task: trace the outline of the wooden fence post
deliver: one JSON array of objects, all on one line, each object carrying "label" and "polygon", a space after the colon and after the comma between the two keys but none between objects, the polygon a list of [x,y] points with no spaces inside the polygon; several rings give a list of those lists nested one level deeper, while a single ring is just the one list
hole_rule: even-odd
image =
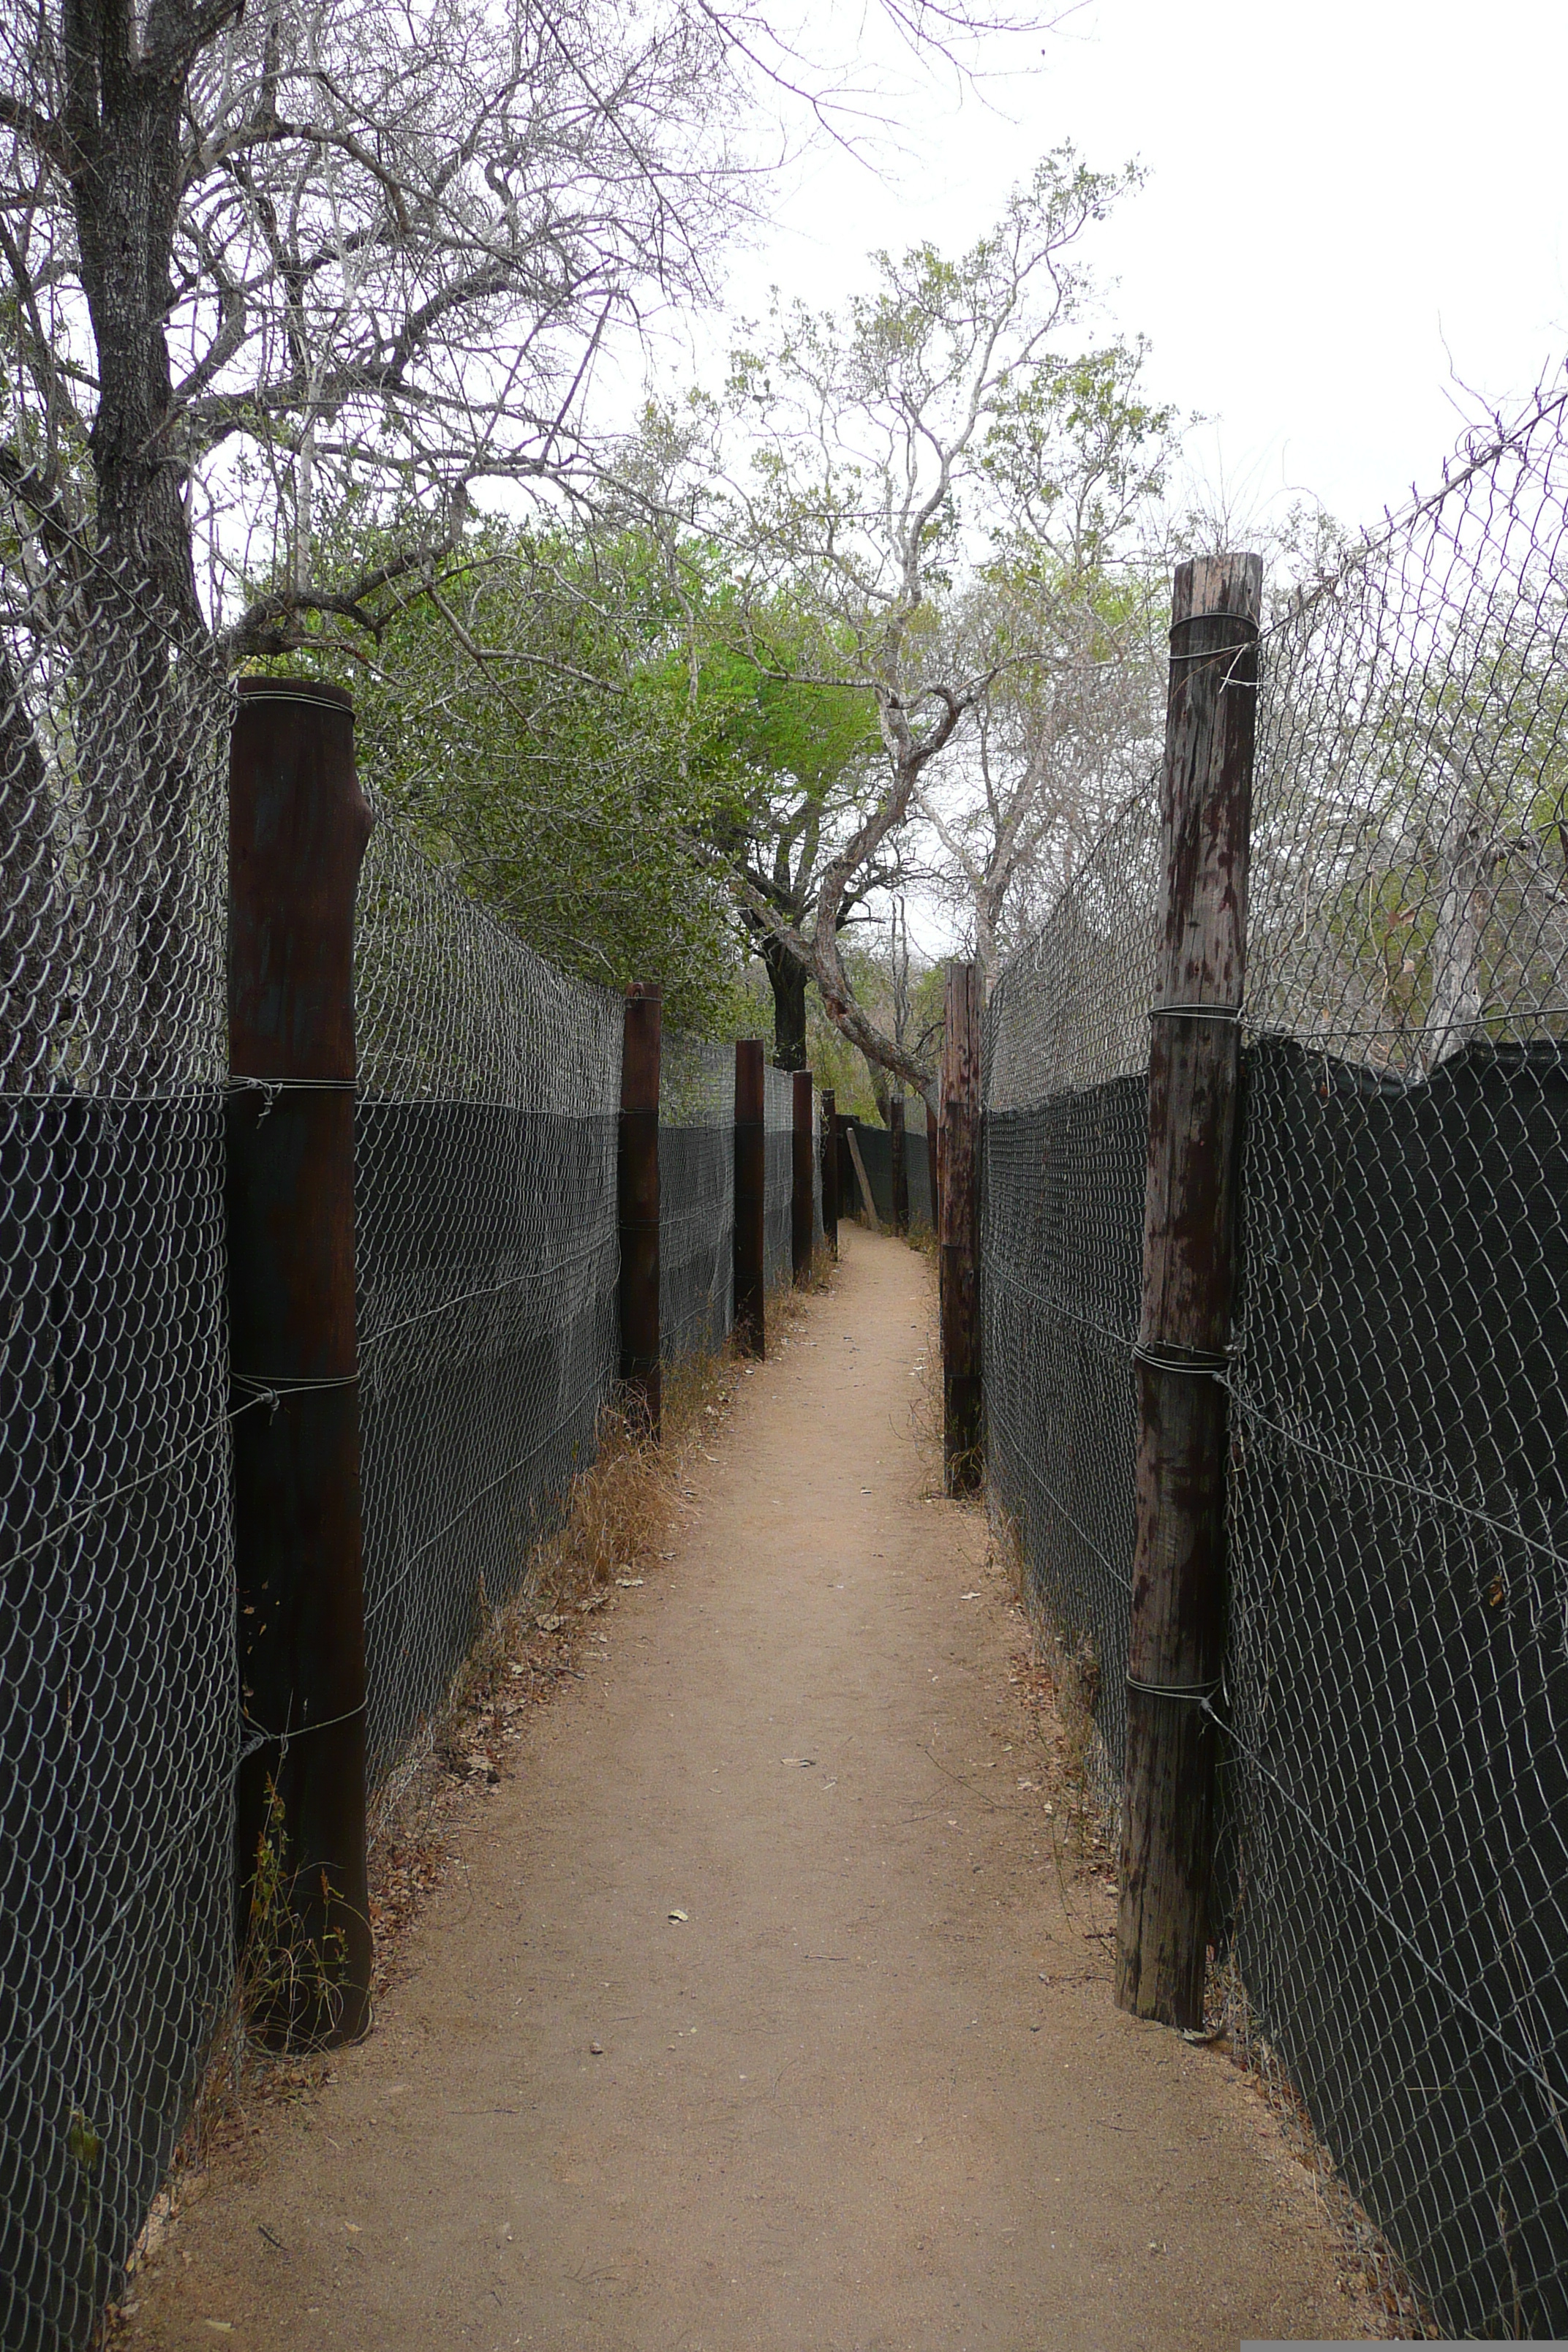
[{"label": "wooden fence post", "polygon": [[889,1106],[891,1219],[891,1229],[894,1234],[907,1237],[910,1223],[905,1105],[900,1094],[890,1097]]},{"label": "wooden fence post", "polygon": [[950,1496],[977,1491],[983,1475],[979,1278],[979,1156],[981,1098],[981,1031],[978,973],[973,962],[953,961],[947,967],[945,1032],[941,1076],[940,1171],[940,1302],[944,1404],[944,1484]]},{"label": "wooden fence post", "polygon": [[809,1279],[814,1246],[813,1122],[813,1078],[810,1069],[793,1073],[792,1118],[792,1279],[796,1286]]},{"label": "wooden fence post", "polygon": [[659,1116],[662,990],[659,983],[634,982],[627,988],[625,1007],[617,1177],[620,1258],[619,1297],[620,1334],[619,1372],[634,1416],[657,1445],[660,1437],[661,1402],[659,1219],[660,1215]]},{"label": "wooden fence post", "polygon": [[1226,1350],[1230,1334],[1236,1218],[1239,1014],[1243,996],[1261,559],[1244,553],[1185,562],[1175,572],[1161,819],[1163,902],[1148,1086],[1148,1156],[1142,1319],[1135,1352],[1139,1424],[1116,1987],[1119,2006],[1188,2030],[1202,2024],[1213,1848],[1216,1726],[1205,1706],[1222,1673],[1225,1607]]},{"label": "wooden fence post", "polygon": [[836,1094],[834,1088],[825,1088],[821,1096],[821,1172],[824,1234],[826,1244],[835,1262],[838,1254],[837,1226],[839,1207],[838,1192],[838,1168],[839,1148],[837,1128]]},{"label": "wooden fence post", "polygon": [[760,1038],[736,1041],[734,1156],[734,1331],[740,1351],[762,1359],[765,1354],[765,1111],[763,1047]]},{"label": "wooden fence post", "polygon": [[259,1962],[259,2028],[275,2044],[320,2046],[356,2037],[368,2022],[372,1958],[366,1873],[366,1681],[362,1545],[353,1210],[354,1045],[353,962],[355,883],[374,820],[355,780],[353,706],[345,691],[310,679],[241,678],[230,758],[228,1001],[230,1084],[226,1126],[238,1663],[244,1723],[260,1743],[240,1764],[237,1792],[237,1927]]}]

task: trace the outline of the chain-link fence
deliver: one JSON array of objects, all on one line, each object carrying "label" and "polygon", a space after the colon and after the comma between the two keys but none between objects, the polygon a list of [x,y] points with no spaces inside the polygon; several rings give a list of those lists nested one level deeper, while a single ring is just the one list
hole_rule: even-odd
[{"label": "chain-link fence", "polygon": [[792,1242],[794,1076],[771,1064],[764,1064],[764,1214],[763,1272],[766,1289],[790,1280],[792,1268]]},{"label": "chain-link fence", "polygon": [[1109,828],[1044,926],[1000,974],[987,1004],[984,1065],[982,1295],[987,1460],[993,1496],[1012,1517],[1025,1544],[1032,1581],[1093,1713],[1089,1767],[1098,1798],[1112,1811],[1121,1802],[1137,1423],[1131,1353],[1139,1320],[1147,1122],[1148,1007],[1152,998],[1158,844],[1153,785]]},{"label": "chain-link fence", "polygon": [[231,1789],[239,1747],[229,1505],[224,1191],[224,915],[228,690],[204,649],[73,537],[63,515],[0,500],[0,1409],[4,1415],[0,1715],[0,2336],[8,2347],[80,2345],[90,2331],[165,2168],[232,1973]]},{"label": "chain-link fence", "polygon": [[733,1325],[735,1049],[731,1045],[708,1044],[666,1028],[662,1037],[660,1070],[660,1339],[663,1360],[668,1363],[722,1345]]},{"label": "chain-link fence", "polygon": [[355,969],[359,1084],[355,1112],[356,1268],[371,1779],[378,1780],[441,1702],[489,1613],[516,1593],[538,1539],[559,1523],[574,1477],[592,1458],[598,1419],[616,1378],[618,1350],[616,1153],[623,1002],[563,977],[489,918],[383,818],[364,859],[356,909]]},{"label": "chain-link fence", "polygon": [[[856,1135],[879,1222],[890,1231],[894,1223],[892,1138],[889,1129],[869,1127],[857,1120]],[[923,1129],[910,1127],[905,1134],[905,1169],[910,1228],[934,1228],[928,1137]]]},{"label": "chain-link fence", "polygon": [[[58,511],[38,517],[16,498],[0,505],[0,2340],[13,2352],[76,2352],[91,2338],[163,2176],[236,1982],[234,1780],[250,1747],[236,1669],[231,1421],[270,1403],[252,1390],[231,1402],[225,1230],[226,776],[233,695],[206,643],[113,576]],[[559,1520],[614,1386],[618,1355],[616,1160],[623,1000],[563,978],[499,927],[382,814],[363,868],[356,913],[355,1237],[370,1775],[382,1784],[441,1706],[487,1614],[518,1591],[537,1539]],[[668,1035],[662,1067],[662,1291],[667,1356],[721,1344],[732,1319],[734,1050]],[[789,1275],[791,1083],[768,1074],[769,1278]]]},{"label": "chain-link fence", "polygon": [[[1215,1927],[1229,1959],[1231,2022],[1300,2097],[1333,2160],[1444,2331],[1526,2338],[1568,2332],[1568,669],[1563,661],[1568,470],[1560,403],[1534,416],[1263,633],[1244,1063],[1241,1290],[1230,1373],[1230,1639],[1223,1695],[1227,1800]],[[1130,1361],[1140,1283],[1148,1028],[1157,889],[1152,795],[1121,816],[992,997],[988,1023],[984,1283],[990,1461],[998,1496],[1020,1525],[1034,1585],[1077,1659],[1095,1715],[1101,1792],[1120,1790],[1135,1430]]]}]

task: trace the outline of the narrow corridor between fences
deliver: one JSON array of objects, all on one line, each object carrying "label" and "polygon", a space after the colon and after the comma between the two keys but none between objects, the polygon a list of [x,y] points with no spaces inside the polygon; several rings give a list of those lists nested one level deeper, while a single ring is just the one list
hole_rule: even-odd
[{"label": "narrow corridor between fences", "polygon": [[225,2158],[137,2282],[128,2341],[163,2347],[551,2347],[552,2352],[1073,2352],[1364,2334],[1310,2189],[1246,2080],[1220,2056],[1116,2011],[1110,1998],[1110,1893],[1073,1873],[1059,1845],[1047,1760],[1009,1677],[1027,1640],[978,1507],[945,1502],[926,1400],[934,1302],[928,1262],[899,1243],[847,1227],[833,1287],[806,1294],[738,1385],[735,1411],[696,1459],[671,1556],[593,1621],[605,1634],[585,1680],[530,1722],[515,1773],[476,1804],[459,1867],[426,1912],[367,2042],[337,2054],[321,2096],[268,2111],[244,2158]]}]

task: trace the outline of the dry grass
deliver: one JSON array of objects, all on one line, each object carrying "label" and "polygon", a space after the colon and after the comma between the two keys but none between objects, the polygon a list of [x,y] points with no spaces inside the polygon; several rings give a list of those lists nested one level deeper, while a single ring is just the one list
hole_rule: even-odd
[{"label": "dry grass", "polygon": [[1333,2156],[1315,2133],[1305,2104],[1255,2017],[1234,1955],[1220,1960],[1211,1954],[1205,1993],[1205,2025],[1215,2048],[1246,2074],[1267,2105],[1288,2148],[1311,2176],[1317,2196],[1335,2231],[1347,2281],[1371,2303],[1384,2340],[1423,2341],[1442,2336],[1394,2251],[1363,2209],[1338,2172]]}]

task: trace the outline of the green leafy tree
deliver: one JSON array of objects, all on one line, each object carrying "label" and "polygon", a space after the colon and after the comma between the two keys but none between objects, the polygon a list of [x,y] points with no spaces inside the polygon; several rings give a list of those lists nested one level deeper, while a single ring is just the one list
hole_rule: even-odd
[{"label": "green leafy tree", "polygon": [[[807,659],[786,666],[791,680],[869,698],[879,739],[869,771],[819,829],[808,904],[784,910],[741,864],[735,880],[754,917],[817,985],[831,1018],[870,1060],[931,1099],[933,1065],[867,1013],[842,950],[845,910],[893,885],[921,821],[959,841],[937,779],[969,789],[982,713],[1027,678],[1098,662],[1114,636],[1108,568],[1159,488],[1173,419],[1138,394],[1142,347],[1077,352],[1062,344],[1080,323],[1090,289],[1076,249],[1133,176],[1093,173],[1066,147],[1047,157],[991,234],[954,260],[924,245],[900,258],[876,256],[877,287],[836,315],[786,306],[734,357],[723,411],[714,419],[694,408],[678,499],[728,545],[744,599],[763,609],[784,598],[817,619]],[[1018,861],[1005,840],[997,853],[1004,893]]]}]

